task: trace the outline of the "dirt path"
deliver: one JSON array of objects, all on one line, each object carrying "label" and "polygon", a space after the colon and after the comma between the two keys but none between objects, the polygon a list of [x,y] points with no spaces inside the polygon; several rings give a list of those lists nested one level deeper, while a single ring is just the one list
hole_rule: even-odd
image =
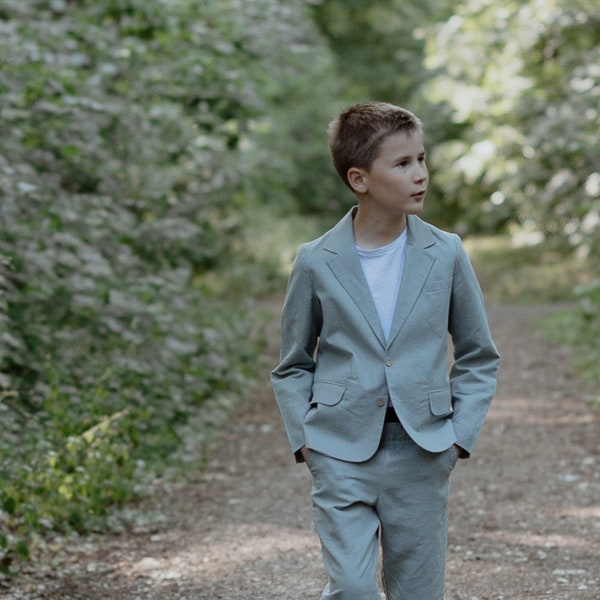
[{"label": "dirt path", "polygon": [[[591,408],[584,400],[583,386],[572,376],[564,350],[544,342],[535,327],[536,319],[550,307],[498,306],[490,309],[491,324],[503,359],[498,394],[473,459],[460,462],[454,473],[449,538],[447,600],[596,600],[600,599],[600,410]],[[247,412],[238,416],[212,453],[208,468],[192,483],[180,486],[156,501],[152,508],[164,517],[161,523],[137,527],[121,536],[84,539],[54,566],[48,558],[10,589],[0,587],[0,599],[115,600],[317,600],[324,581],[317,538],[313,532],[309,497],[310,481],[307,468],[293,464],[267,381],[251,399]]]}]

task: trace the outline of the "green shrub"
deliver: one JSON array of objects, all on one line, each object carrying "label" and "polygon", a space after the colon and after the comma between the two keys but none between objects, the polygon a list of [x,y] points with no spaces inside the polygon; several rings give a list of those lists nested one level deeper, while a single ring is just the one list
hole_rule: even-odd
[{"label": "green shrub", "polygon": [[[101,529],[107,526],[109,512],[138,494],[145,480],[179,455],[191,423],[220,397],[244,393],[255,372],[263,337],[249,296],[264,289],[262,263],[250,264],[238,242],[244,235],[240,206],[248,211],[266,188],[286,189],[286,170],[305,160],[284,159],[285,168],[270,168],[282,154],[282,142],[269,150],[266,130],[277,131],[283,105],[296,100],[271,74],[288,70],[287,82],[304,65],[302,44],[287,46],[288,34],[311,30],[307,20],[302,26],[300,3],[290,11],[278,0],[248,3],[135,0],[69,2],[40,0],[5,0],[0,8],[0,100],[0,417],[0,567],[14,570],[16,558],[28,556],[34,536],[49,531]],[[305,101],[319,107],[323,99],[305,94]],[[261,167],[272,174],[261,183]]]},{"label": "green shrub", "polygon": [[0,402],[3,427],[0,433],[0,531],[3,537],[0,546],[0,564],[7,568],[17,556],[23,557],[32,532],[105,529],[110,512],[136,496],[147,478],[159,474],[173,461],[185,440],[185,428],[203,408],[204,404],[226,393],[242,394],[256,373],[258,355],[262,345],[257,319],[243,310],[213,300],[202,304],[202,314],[196,312],[197,326],[191,327],[192,312],[184,320],[190,332],[177,338],[155,330],[143,350],[118,344],[117,339],[95,351],[80,345],[80,339],[69,340],[84,354],[67,369],[60,359],[46,363],[44,379],[39,379],[24,403],[24,393],[4,388]]}]

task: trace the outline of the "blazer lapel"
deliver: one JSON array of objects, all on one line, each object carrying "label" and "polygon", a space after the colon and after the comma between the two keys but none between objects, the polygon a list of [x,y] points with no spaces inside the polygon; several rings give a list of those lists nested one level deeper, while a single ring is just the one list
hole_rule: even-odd
[{"label": "blazer lapel", "polygon": [[435,260],[425,249],[435,245],[435,239],[417,217],[408,215],[408,226],[406,251],[404,269],[399,292],[395,308],[394,317],[387,345],[389,347],[402,328],[420,294],[425,282],[428,277]]},{"label": "blazer lapel", "polygon": [[352,224],[352,220],[355,209],[352,209],[338,224],[334,229],[325,249],[333,254],[328,261],[329,268],[364,316],[372,330],[384,347],[386,343],[377,311],[365,278],[355,246]]},{"label": "blazer lapel", "polygon": [[393,322],[388,342],[386,342],[380,320],[358,257],[355,247],[352,224],[354,208],[331,231],[325,250],[333,255],[328,261],[329,268],[364,316],[372,330],[384,348],[390,347],[409,316],[436,259],[426,250],[435,244],[435,239],[417,216],[408,215],[407,243],[404,269],[398,297],[396,303]]}]

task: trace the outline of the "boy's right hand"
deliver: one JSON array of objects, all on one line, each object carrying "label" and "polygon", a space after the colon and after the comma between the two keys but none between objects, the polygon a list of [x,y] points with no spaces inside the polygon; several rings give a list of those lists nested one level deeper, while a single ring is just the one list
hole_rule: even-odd
[{"label": "boy's right hand", "polygon": [[300,450],[302,456],[305,462],[306,462],[310,451],[306,446],[303,446]]}]

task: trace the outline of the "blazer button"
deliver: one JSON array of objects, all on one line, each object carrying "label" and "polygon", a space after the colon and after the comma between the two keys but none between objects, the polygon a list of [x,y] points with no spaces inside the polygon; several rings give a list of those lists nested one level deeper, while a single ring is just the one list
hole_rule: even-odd
[{"label": "blazer button", "polygon": [[390,367],[393,365],[393,360],[389,358],[384,361],[385,366]]},{"label": "blazer button", "polygon": [[377,399],[376,403],[378,407],[382,407],[387,404],[387,401],[384,399]]}]

